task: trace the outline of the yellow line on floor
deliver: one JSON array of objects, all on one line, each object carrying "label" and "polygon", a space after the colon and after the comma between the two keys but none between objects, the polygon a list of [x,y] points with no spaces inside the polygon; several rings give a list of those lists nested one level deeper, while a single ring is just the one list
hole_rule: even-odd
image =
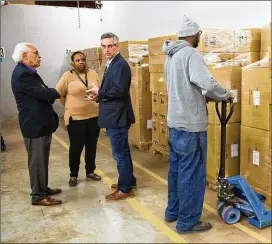
[{"label": "yellow line on floor", "polygon": [[[262,243],[271,243],[271,241],[252,230],[242,224],[238,223],[232,225],[234,226],[247,234],[252,237],[258,240]],[[138,168],[145,172],[156,179],[160,182],[166,185],[168,185],[168,184],[167,180],[164,179],[158,175],[152,172],[143,166],[133,160],[133,165]],[[216,215],[218,215],[218,213],[216,209],[205,203],[204,204],[204,209],[205,209],[212,213]],[[99,142],[98,143],[98,144],[108,149],[109,150],[111,150],[111,148],[107,145],[103,143]]]},{"label": "yellow line on floor", "polygon": [[[126,200],[132,208],[138,212],[147,220],[151,223],[166,236],[172,241],[175,243],[188,243],[182,236],[178,234],[170,228],[162,221],[152,214],[150,210],[146,208],[139,202],[136,199],[132,198]],[[110,186],[113,182],[109,177],[105,175],[105,173],[98,169],[96,169],[97,173],[102,176],[102,180]],[[53,138],[60,144],[65,148],[68,150],[69,146],[59,137],[57,135],[53,134]]]}]

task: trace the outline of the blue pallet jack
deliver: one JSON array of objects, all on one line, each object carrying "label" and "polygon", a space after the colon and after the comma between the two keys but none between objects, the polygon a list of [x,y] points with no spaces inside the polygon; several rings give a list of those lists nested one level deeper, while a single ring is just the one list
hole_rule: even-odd
[{"label": "blue pallet jack", "polygon": [[[221,142],[220,163],[220,167],[218,179],[218,210],[219,214],[223,221],[229,224],[233,224],[237,223],[240,219],[241,215],[247,216],[250,224],[260,229],[271,226],[272,222],[272,218],[271,211],[267,211],[261,201],[265,199],[265,197],[259,194],[254,191],[243,177],[239,175],[226,178],[225,175],[225,168],[226,134],[226,126],[233,113],[234,109],[234,105],[232,99],[228,102],[224,101],[221,102],[221,115],[219,109],[219,103],[216,103],[216,111],[218,116],[221,123]],[[231,105],[230,106],[230,111],[227,117],[227,104]]]}]

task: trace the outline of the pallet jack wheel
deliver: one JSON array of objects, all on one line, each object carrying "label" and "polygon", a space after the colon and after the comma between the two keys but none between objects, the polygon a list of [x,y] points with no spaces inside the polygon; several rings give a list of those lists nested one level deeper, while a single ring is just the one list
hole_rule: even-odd
[{"label": "pallet jack wheel", "polygon": [[219,214],[223,221],[228,224],[233,224],[237,223],[240,219],[241,218],[241,214],[240,210],[237,209],[230,205],[228,205],[222,202],[219,202],[218,207]]}]

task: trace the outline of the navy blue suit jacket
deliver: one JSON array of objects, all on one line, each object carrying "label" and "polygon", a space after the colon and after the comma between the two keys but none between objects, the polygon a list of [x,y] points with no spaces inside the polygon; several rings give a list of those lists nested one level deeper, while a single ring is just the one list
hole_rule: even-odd
[{"label": "navy blue suit jacket", "polygon": [[48,88],[40,77],[37,72],[33,72],[27,67],[23,63],[19,63],[14,69],[12,74],[11,83],[13,93],[15,97],[16,102],[19,113],[19,122],[21,130],[23,137],[31,138],[35,138],[44,136],[48,136],[55,132],[58,127],[59,119],[58,121],[58,116],[53,109],[52,105],[56,99],[60,98],[60,96],[56,90],[52,88]]},{"label": "navy blue suit jacket", "polygon": [[131,76],[131,71],[129,66],[126,60],[118,53],[113,59],[103,77],[101,87],[99,90],[98,98],[99,100],[99,112],[98,123],[100,128],[105,128],[114,129],[122,127],[130,126],[131,124],[135,123],[135,119],[131,102],[130,94]]}]

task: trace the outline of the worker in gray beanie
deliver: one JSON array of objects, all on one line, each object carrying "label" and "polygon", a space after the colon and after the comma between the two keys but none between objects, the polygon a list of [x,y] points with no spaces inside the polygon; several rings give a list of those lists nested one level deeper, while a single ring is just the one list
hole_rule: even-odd
[{"label": "worker in gray beanie", "polygon": [[201,32],[199,25],[188,18],[185,15],[183,21],[177,33],[179,40],[175,42],[167,41],[164,43],[163,50],[167,57],[164,67],[168,93],[168,110],[167,121],[169,129],[169,144],[170,148],[168,182],[168,204],[165,213],[165,221],[170,222],[177,221],[176,229],[178,233],[207,231],[212,228],[211,224],[200,220],[202,213],[206,182],[206,162],[207,140],[207,125],[208,117],[206,103],[206,98],[219,101],[232,99],[233,95],[228,91],[219,85],[217,81],[213,79],[200,53],[195,49],[199,44]]}]

